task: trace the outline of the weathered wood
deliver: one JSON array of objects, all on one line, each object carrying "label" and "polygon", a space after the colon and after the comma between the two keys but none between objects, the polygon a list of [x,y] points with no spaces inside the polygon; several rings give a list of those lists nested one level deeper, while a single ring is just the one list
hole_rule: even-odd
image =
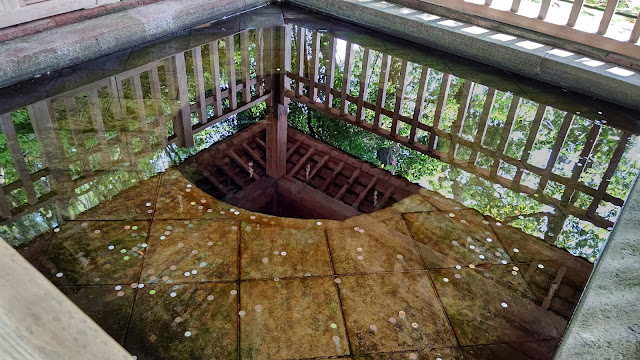
[{"label": "weathered wood", "polygon": [[356,181],[361,171],[360,169],[356,169],[352,174],[351,176],[345,184],[336,195],[334,198],[340,201],[342,197],[349,188],[350,188],[354,181]]},{"label": "weathered wood", "polygon": [[[251,60],[249,56],[249,32],[250,31],[246,30],[240,33],[241,60],[241,64],[243,83],[245,84],[249,84],[251,76],[250,65]],[[250,86],[245,86],[243,89],[243,102],[247,103],[251,102],[251,90]]]},{"label": "weathered wood", "polygon": [[[98,143],[100,160],[103,166],[108,166],[111,161],[108,143],[105,130],[100,102],[96,88],[95,90],[90,91],[88,95],[91,116]],[[128,149],[124,152],[127,153]]]},{"label": "weathered wood", "polygon": [[251,176],[257,180],[259,181],[260,177],[255,171],[255,170],[252,172],[250,167],[247,162],[243,161],[233,150],[229,150],[227,153],[228,156],[245,170]]},{"label": "weathered wood", "polygon": [[320,38],[320,32],[314,32],[312,36],[311,53],[312,57],[311,64],[311,72],[310,77],[311,81],[310,86],[309,97],[314,103],[318,101],[318,84],[319,72]]},{"label": "weathered wood", "polygon": [[404,60],[403,59],[402,63],[399,77],[400,81],[396,89],[396,96],[395,103],[394,114],[392,118],[391,135],[394,136],[398,133],[399,129],[399,119],[402,109],[403,103],[404,103],[407,84],[409,74],[408,69],[408,61]]},{"label": "weathered wood", "polygon": [[570,14],[567,22],[567,26],[571,27],[575,26],[583,6],[584,0],[574,0]]},{"label": "weathered wood", "polygon": [[[469,110],[470,101],[473,87],[474,83],[468,80],[466,80],[462,86],[462,93],[459,100],[459,104],[458,113],[456,119],[452,125],[450,133],[453,135],[459,136],[462,130],[466,116]],[[455,156],[458,145],[455,142],[451,141],[448,155],[452,160]]]},{"label": "weathered wood", "polygon": [[635,22],[634,28],[633,29],[630,35],[630,40],[628,41],[635,45],[640,39],[640,12]]},{"label": "weathered wood", "polygon": [[289,158],[293,153],[302,143],[301,141],[297,141],[287,152],[287,158]]},{"label": "weathered wood", "polygon": [[395,191],[395,187],[391,187],[386,191],[385,191],[382,199],[375,205],[374,210],[375,211],[382,209],[388,202],[391,198]]},{"label": "weathered wood", "polygon": [[199,123],[206,123],[208,116],[206,105],[206,96],[205,87],[204,72],[202,60],[202,50],[200,46],[191,49],[193,66],[194,72],[194,77],[196,93],[196,98],[197,112],[199,116]]},{"label": "weathered wood", "polygon": [[430,69],[425,66],[423,66],[419,82],[419,86],[417,95],[416,104],[413,115],[411,126],[409,139],[409,143],[415,142],[418,126],[419,123],[423,116],[424,112],[424,103],[426,92],[427,87],[426,85]]},{"label": "weathered wood", "polygon": [[342,161],[334,170],[332,174],[329,178],[328,177],[320,188],[320,191],[324,192],[333,182],[335,178],[340,172],[344,166],[346,161]]},{"label": "weathered wood", "polygon": [[310,173],[307,179],[306,180],[307,183],[311,181],[311,180],[316,174],[324,165],[330,157],[328,156],[330,155],[325,155],[316,165],[312,171]]},{"label": "weathered wood", "polygon": [[[530,153],[533,146],[537,137],[538,132],[545,114],[547,106],[539,103],[536,114],[533,121],[532,121],[530,130],[521,156],[521,160],[523,164],[527,164],[529,159]],[[523,174],[523,169],[519,167],[514,178],[514,184],[519,187],[520,182]]]},{"label": "weathered wood", "polygon": [[593,219],[596,215],[596,212],[601,202],[606,195],[606,191],[615,172],[621,160],[631,136],[631,133],[625,131],[621,136],[620,141],[619,141],[601,181],[596,191],[596,195],[592,201],[587,211],[587,216]]},{"label": "weathered wood", "polygon": [[512,5],[510,9],[511,12],[516,13],[519,11],[520,3],[521,5],[521,0],[513,0]]},{"label": "weathered wood", "polygon": [[382,118],[381,110],[384,106],[386,101],[387,91],[389,79],[389,75],[391,63],[391,56],[387,54],[383,54],[382,59],[381,72],[378,86],[378,90],[375,115],[373,122],[373,128],[377,130],[380,126]]},{"label": "weathered wood", "polygon": [[331,92],[333,88],[335,80],[335,62],[336,44],[336,40],[334,36],[329,36],[329,53],[331,56],[327,59],[328,63],[325,69],[325,76],[326,80],[325,89],[325,106],[329,108],[333,106],[333,96]]},{"label": "weathered wood", "polygon": [[[596,140],[600,133],[601,127],[595,123],[591,128],[584,145],[580,155],[579,156],[577,165],[576,163],[572,170],[571,183],[576,183],[587,166],[588,160],[593,150]],[[562,196],[561,201],[570,201],[575,191],[575,187],[571,186],[566,186]]]},{"label": "weathered wood", "polygon": [[542,176],[540,180],[538,190],[540,193],[543,192],[548,182],[554,166],[558,157],[563,144],[566,139],[566,136],[573,122],[575,115],[571,113],[567,113],[561,126],[553,146],[551,150],[550,157],[545,168]]},{"label": "weathered wood", "polygon": [[265,177],[257,181],[256,181],[234,194],[230,195],[224,199],[225,202],[249,211],[260,211],[265,206],[274,200],[276,193],[277,180],[269,177]]},{"label": "weathered wood", "polygon": [[315,149],[316,148],[310,147],[306,154],[301,158],[293,169],[289,172],[289,176],[294,177],[295,177],[296,174],[306,162],[307,162],[311,155],[313,155],[315,151]]},{"label": "weathered wood", "polygon": [[619,0],[607,0],[607,4],[604,11],[600,24],[598,28],[597,34],[604,35],[606,34],[617,6]]},{"label": "weathered wood", "polygon": [[551,0],[542,0],[541,7],[538,15],[538,19],[544,20],[547,16],[549,8],[551,4]]},{"label": "weathered wood", "polygon": [[264,69],[264,29],[256,29],[256,65],[256,76],[258,80],[258,84],[257,86],[258,92],[258,96],[263,96],[265,92],[263,82],[265,74]]},{"label": "weathered wood", "polygon": [[235,52],[235,39],[233,34],[225,38],[225,46],[227,65],[227,74],[229,93],[229,105],[231,110],[235,110],[238,106],[237,101],[237,84],[236,75]]},{"label": "weathered wood", "polygon": [[354,44],[347,40],[346,48],[345,63],[345,67],[343,73],[343,78],[341,94],[341,103],[340,112],[342,116],[348,112],[348,107],[347,94],[350,94],[351,90],[351,81],[354,65],[354,57],[355,53],[354,48]]},{"label": "weathered wood", "polygon": [[435,149],[437,142],[437,135],[435,130],[439,128],[440,121],[443,115],[445,108],[446,101],[452,79],[449,73],[443,73],[442,81],[440,87],[439,95],[434,115],[432,128],[431,133],[429,138],[428,147],[429,151],[433,151]]},{"label": "weathered wood", "polygon": [[[517,96],[513,96],[509,111],[501,134],[499,143],[496,149],[497,153],[503,154],[512,131],[514,122],[518,112],[521,102],[521,98]],[[491,168],[491,176],[495,176],[497,174],[499,167],[499,162],[495,162]]]},{"label": "weathered wood", "polygon": [[283,177],[277,181],[277,190],[278,194],[287,198],[291,199],[301,206],[308,206],[308,213],[321,214],[320,218],[329,218],[339,220],[343,220],[352,217],[357,216],[362,214],[350,206],[341,201],[336,200],[316,189],[310,186],[287,177]]},{"label": "weathered wood", "polygon": [[20,146],[10,112],[6,114],[0,115],[0,127],[5,136],[14,167],[22,183],[22,186],[29,204],[36,204],[38,200],[30,174],[29,169],[24,157],[23,152]]},{"label": "weathered wood", "polygon": [[[300,78],[304,78],[305,74],[306,46],[306,30],[302,26],[298,26],[298,30],[296,39],[297,59],[297,68],[298,74]],[[303,83],[299,80],[296,85],[296,92],[297,96],[303,96]]]},{"label": "weathered wood", "polygon": [[[357,111],[356,116],[357,122],[362,122],[365,118],[364,104],[366,101],[366,97],[368,93],[369,83],[371,76],[372,68],[371,64],[372,56],[370,49],[365,48],[363,56],[362,69],[360,76],[360,84],[359,95],[357,101]],[[347,112],[344,112],[343,115],[347,115]]]},{"label": "weathered wood", "polygon": [[266,167],[267,175],[277,179],[287,174],[286,173],[287,147],[287,110],[282,104],[277,104],[275,107],[275,113],[269,116],[269,122],[267,127],[266,156]]},{"label": "weathered wood", "polygon": [[245,143],[241,143],[243,148],[247,153],[250,157],[264,168],[266,169],[266,164],[264,160],[252,149]]},{"label": "weathered wood", "polygon": [[359,206],[362,201],[370,191],[376,184],[379,178],[378,176],[373,176],[368,185],[360,194],[357,199],[352,205],[353,209],[358,209]]},{"label": "weathered wood", "polygon": [[[491,115],[492,110],[495,102],[496,92],[496,88],[488,88],[484,104],[482,113],[480,117],[478,125],[478,129],[475,135],[474,140],[474,144],[478,144],[480,148],[481,147],[486,135],[487,123]],[[479,152],[477,148],[473,148],[469,158],[468,164],[476,164],[478,155]]]},{"label": "weathered wood", "polygon": [[185,58],[184,53],[181,52],[177,54],[173,58],[175,73],[173,74],[167,74],[167,77],[171,76],[175,76],[175,85],[177,86],[178,100],[180,107],[180,111],[178,112],[178,116],[174,117],[173,124],[173,128],[178,140],[178,146],[185,147],[192,147],[194,144],[191,121],[191,110],[188,91],[188,87]]},{"label": "weathered wood", "polygon": [[222,104],[221,83],[220,70],[219,43],[217,40],[210,43],[209,46],[210,63],[212,80],[212,90],[214,98],[214,116],[218,117],[222,115],[223,111]]}]

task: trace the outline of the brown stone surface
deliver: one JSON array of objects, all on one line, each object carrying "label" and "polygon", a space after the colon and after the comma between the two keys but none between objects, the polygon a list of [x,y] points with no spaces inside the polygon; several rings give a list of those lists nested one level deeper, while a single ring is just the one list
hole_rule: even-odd
[{"label": "brown stone surface", "polygon": [[155,219],[187,219],[210,218],[221,217],[219,212],[223,210],[218,208],[213,202],[211,197],[190,183],[177,171],[172,170],[162,175],[156,210]]},{"label": "brown stone surface", "polygon": [[396,214],[390,218],[377,223],[345,228],[327,230],[327,234],[331,248],[336,274],[370,273],[374,272],[415,270],[424,269],[414,242],[407,230],[404,222],[400,214]]},{"label": "brown stone surface", "polygon": [[448,347],[458,345],[426,271],[409,273],[376,274],[340,277],[340,293],[354,354],[421,349],[426,346],[437,348]]},{"label": "brown stone surface", "polygon": [[237,359],[238,340],[237,335],[237,284],[187,284],[185,285],[150,285],[138,290],[131,323],[125,346],[129,351],[139,359]]},{"label": "brown stone surface", "polygon": [[203,219],[201,220],[176,220],[170,221],[160,220],[153,223],[150,235],[149,244],[142,272],[142,281],[147,282],[166,282],[165,278],[177,283],[186,282],[225,280],[234,280],[238,278],[238,228],[239,222],[231,220],[217,220]]},{"label": "brown stone surface", "polygon": [[440,349],[423,349],[414,351],[368,354],[354,356],[354,360],[409,360],[413,359],[428,360],[464,360],[462,352],[459,348],[444,348]]},{"label": "brown stone surface", "polygon": [[51,263],[50,273],[46,274],[55,284],[70,285],[109,284],[127,284],[136,282],[138,278],[143,255],[145,250],[143,246],[147,241],[149,222],[101,221],[73,221],[62,227],[61,231],[55,234],[47,253],[47,258]]},{"label": "brown stone surface", "polygon": [[405,218],[427,268],[450,268],[457,265],[464,266],[470,265],[511,263],[511,259],[505,254],[504,249],[488,225],[483,222],[484,218],[476,210],[453,210],[449,212],[440,212],[436,211],[427,213],[405,214]]},{"label": "brown stone surface", "polygon": [[241,229],[241,270],[243,279],[258,278],[282,278],[308,276],[329,275],[333,274],[325,233],[323,229],[290,229],[274,226],[270,224],[247,222],[242,222]]},{"label": "brown stone surface", "polygon": [[558,338],[559,334],[554,328],[552,321],[552,315],[542,310],[536,298],[519,272],[512,273],[513,267],[509,265],[501,265],[484,268],[467,268],[451,270],[437,270],[432,272],[435,287],[462,347],[463,346],[502,343],[512,343],[537,340],[545,340]]},{"label": "brown stone surface", "polygon": [[241,311],[245,312],[241,319],[241,359],[275,359],[312,358],[345,355],[350,354],[336,288],[331,278],[308,278],[276,281],[271,280],[242,282],[241,287]]},{"label": "brown stone surface", "polygon": [[483,346],[463,348],[465,359],[470,360],[485,360],[489,359],[496,360],[548,360],[552,359],[555,350],[558,344],[558,340],[549,340],[545,341],[528,342],[509,344],[502,344]]}]

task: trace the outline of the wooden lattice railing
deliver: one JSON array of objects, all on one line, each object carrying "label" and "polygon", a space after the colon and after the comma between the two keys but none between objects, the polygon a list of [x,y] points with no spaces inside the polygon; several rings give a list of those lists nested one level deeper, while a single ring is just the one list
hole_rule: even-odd
[{"label": "wooden lattice railing", "polygon": [[[288,77],[285,83],[286,96],[311,108],[364,129],[452,165],[494,183],[534,197],[537,201],[557,208],[565,217],[571,215],[603,228],[610,228],[614,223],[596,213],[601,201],[622,207],[624,199],[610,195],[607,191],[608,185],[618,166],[633,134],[624,129],[600,183],[596,188],[580,183],[580,176],[590,165],[589,158],[604,125],[598,121],[591,122],[591,129],[581,143],[580,159],[567,178],[552,171],[575,118],[581,115],[570,112],[565,113],[563,122],[551,147],[547,149],[550,155],[545,166],[539,167],[530,163],[530,154],[546,113],[558,110],[539,102],[520,158],[507,155],[505,149],[523,98],[513,95],[506,120],[502,125],[500,140],[496,148],[486,146],[484,142],[488,124],[496,107],[495,100],[497,89],[488,87],[475,138],[471,141],[460,134],[469,114],[469,105],[473,87],[482,85],[466,80],[459,95],[455,95],[460,104],[450,129],[443,129],[441,124],[454,75],[446,70],[436,70],[425,65],[421,67],[417,93],[410,96],[407,91],[409,62],[405,59],[395,58],[388,54],[377,52],[381,59],[378,84],[371,84],[373,49],[347,41],[344,59],[342,88],[336,87],[336,40],[332,35],[314,32],[310,35],[304,28],[298,27],[294,37],[292,26],[287,26],[287,52],[294,46],[297,52],[285,69]],[[437,74],[441,78],[433,118],[425,118],[425,98],[430,78]],[[395,76],[395,107],[385,108],[385,101],[389,94],[390,76]],[[550,182],[561,184],[565,189],[558,198],[545,194],[545,189]],[[572,203],[580,193],[593,197],[588,208],[577,207]],[[362,50],[361,74],[352,72],[356,45]],[[525,172],[539,177],[538,185],[534,187],[521,183]],[[511,178],[500,173],[499,169],[504,163],[515,168],[515,175]],[[494,160],[489,168],[478,165],[478,159],[483,156]],[[367,97],[371,86],[377,86],[377,98],[372,102]],[[393,61],[400,64],[400,72],[391,74],[390,67]],[[407,104],[413,108],[412,116],[403,115],[402,110]],[[321,51],[321,37],[328,37],[328,46]],[[463,156],[459,153],[462,147],[470,149],[470,156]],[[401,126],[410,128],[404,135],[398,133]],[[421,138],[429,141],[417,141],[417,133],[422,134]],[[355,84],[359,88],[356,95],[352,88]],[[327,61],[321,65],[319,61],[321,57]]]},{"label": "wooden lattice railing", "polygon": [[[61,200],[68,201],[66,193],[105,174],[101,171],[93,172],[84,163],[91,149],[84,145],[95,137],[99,168],[107,170],[121,168],[118,164],[135,164],[136,160],[162,150],[171,142],[181,147],[194,146],[194,135],[268,99],[270,95],[265,83],[265,51],[263,37],[268,30],[248,30],[185,51],[43,100],[26,107],[42,156],[42,168],[32,173],[25,162],[25,152],[21,147],[12,119],[13,112],[0,115],[0,124],[8,145],[14,167],[18,176],[17,180],[0,186],[0,217],[6,222]],[[80,167],[82,174],[74,189],[61,187],[60,183],[70,183],[71,166],[75,164]],[[28,203],[12,207],[7,198],[14,191],[23,191]],[[52,191],[37,196],[34,183],[44,177],[48,179]],[[60,130],[68,130],[70,135],[67,141],[76,151],[72,152],[65,151]],[[203,55],[208,55],[206,72],[211,75],[211,83],[204,78]],[[115,146],[122,155],[113,161],[108,152]],[[195,88],[195,99],[190,98],[189,88]],[[142,150],[136,150],[133,145],[139,141]],[[224,71],[225,82],[221,82],[221,71]],[[240,54],[240,61],[236,62],[235,53]],[[250,46],[255,54],[250,58]],[[234,49],[230,57],[227,49]],[[238,40],[240,51],[235,51]],[[253,36],[250,42],[250,31]]]}]

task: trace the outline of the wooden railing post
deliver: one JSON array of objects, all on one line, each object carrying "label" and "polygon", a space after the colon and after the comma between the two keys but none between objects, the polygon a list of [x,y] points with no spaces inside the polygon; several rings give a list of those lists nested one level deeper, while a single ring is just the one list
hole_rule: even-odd
[{"label": "wooden railing post", "polygon": [[189,100],[188,87],[186,69],[186,65],[184,53],[180,52],[174,56],[172,61],[174,70],[167,73],[167,77],[174,77],[177,88],[178,103],[181,108],[174,118],[173,122],[174,126],[174,131],[178,139],[178,145],[182,147],[192,147],[194,144],[191,121],[191,108]]}]

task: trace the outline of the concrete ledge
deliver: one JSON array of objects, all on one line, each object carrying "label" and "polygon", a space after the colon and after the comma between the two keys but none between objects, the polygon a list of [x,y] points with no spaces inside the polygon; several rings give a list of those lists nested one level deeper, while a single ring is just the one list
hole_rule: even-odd
[{"label": "concrete ledge", "polygon": [[292,3],[315,10],[411,41],[435,48],[527,76],[539,79],[559,86],[635,109],[640,109],[640,75],[634,71],[596,60],[519,37],[505,34],[477,26],[380,0],[287,0]]},{"label": "concrete ledge", "polygon": [[36,74],[42,74],[107,55],[188,28],[207,22],[215,21],[241,12],[267,4],[270,0],[166,0],[161,2],[135,8],[9,41],[0,44],[0,87],[24,80]]},{"label": "concrete ledge", "polygon": [[561,360],[640,359],[640,242],[638,236],[640,229],[640,184],[636,182],[612,234],[599,260],[554,359]]}]

